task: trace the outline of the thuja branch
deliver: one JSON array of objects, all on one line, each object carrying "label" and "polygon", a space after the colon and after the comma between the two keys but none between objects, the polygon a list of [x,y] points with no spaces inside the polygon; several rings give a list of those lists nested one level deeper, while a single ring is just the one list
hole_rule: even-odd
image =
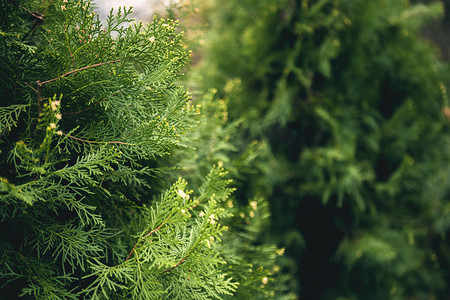
[{"label": "thuja branch", "polygon": [[182,258],[176,265],[172,267],[161,272],[161,274],[163,274],[169,272],[173,270],[183,263],[185,259],[186,258]]},{"label": "thuja branch", "polygon": [[[169,272],[173,270],[182,264],[185,260],[190,254],[192,251],[192,250],[196,248],[201,239],[199,238],[205,233],[203,232],[192,247],[190,249],[178,263],[172,267],[161,272],[161,274],[163,274]],[[194,208],[196,206],[195,204]]]},{"label": "thuja branch", "polygon": [[[144,236],[138,239],[138,240],[128,255],[125,261],[129,260],[129,259],[134,252],[138,244],[149,236],[155,233],[156,232],[164,226],[170,219],[174,214],[175,213],[172,213],[156,228]],[[198,200],[194,205],[187,209],[188,211],[193,209],[199,204]],[[181,262],[180,263],[176,265],[178,266]],[[183,259],[184,261],[184,258]]]},{"label": "thuja branch", "polygon": [[18,5],[19,7],[23,9],[31,15],[37,19],[38,19],[43,22],[43,15],[37,12],[32,12],[26,8],[20,5]]},{"label": "thuja branch", "polygon": [[46,84],[60,79],[68,76],[72,74],[86,70],[92,68],[108,64],[111,64],[119,62],[121,60],[116,60],[112,61],[101,63],[91,65],[70,71],[58,77],[41,82],[40,80],[36,81],[37,87],[36,91],[38,98],[38,108],[39,114],[40,114],[42,110],[41,103],[43,98],[42,97],[42,92],[41,90],[42,86]]},{"label": "thuja branch", "polygon": [[84,71],[84,70],[100,66],[108,64],[111,64],[119,62],[121,60],[114,60],[116,61],[112,61],[101,63],[96,64],[84,67],[74,70],[68,72],[58,77],[42,82],[38,81],[36,82],[39,88],[45,84],[58,80],[62,78],[70,75],[74,73]]},{"label": "thuja branch", "polygon": [[144,236],[138,239],[138,240],[130,252],[125,261],[129,260],[129,259],[134,252],[138,244],[146,238],[154,233],[164,226],[169,220],[173,215],[173,213],[169,215],[158,227],[150,232]]},{"label": "thuja branch", "polygon": [[102,99],[104,100],[99,101],[101,102],[93,103],[91,106],[87,107],[80,111],[72,112],[63,112],[62,115],[73,115],[82,113],[91,109],[96,105],[100,104],[102,102],[106,101],[106,99]]},{"label": "thuja branch", "polygon": [[129,260],[129,259],[134,251],[135,251],[135,249],[139,243],[141,241],[147,237],[151,235],[160,229],[165,223],[162,224],[143,237],[141,237],[138,241],[133,247],[126,259],[125,261]]},{"label": "thuja branch", "polygon": [[95,141],[91,141],[75,137],[61,132],[61,134],[73,139],[83,142],[93,144],[117,144],[128,145],[135,146],[136,144],[127,143],[118,141],[104,142]]}]

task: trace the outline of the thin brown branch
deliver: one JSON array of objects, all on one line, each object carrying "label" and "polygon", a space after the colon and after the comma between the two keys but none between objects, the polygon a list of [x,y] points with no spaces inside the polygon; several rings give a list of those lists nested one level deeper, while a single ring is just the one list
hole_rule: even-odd
[{"label": "thin brown branch", "polygon": [[143,237],[141,238],[144,239],[151,235],[157,231],[161,228],[163,224],[157,227],[157,228],[153,230]]},{"label": "thin brown branch", "polygon": [[161,272],[161,274],[163,274],[169,272],[173,270],[183,263],[185,259],[184,257],[183,259],[182,259],[174,266],[168,269]]},{"label": "thin brown branch", "polygon": [[30,11],[26,8],[20,5],[18,6],[23,9],[29,13],[30,14],[37,19],[38,19],[42,21],[43,21],[43,15],[39,13],[35,12],[32,12]]},{"label": "thin brown branch", "polygon": [[40,82],[39,79],[36,83],[37,85],[37,89],[36,93],[37,91],[38,103],[38,115],[39,117],[42,111],[42,104],[41,106],[42,98],[42,91]]},{"label": "thin brown branch", "polygon": [[198,200],[197,203],[196,203],[192,206],[187,209],[188,211],[192,210],[197,206],[198,206],[200,202]]},{"label": "thin brown branch", "polygon": [[140,238],[136,243],[130,252],[125,261],[129,260],[129,259],[137,246],[139,243],[140,242],[144,239],[151,235],[157,231],[162,227],[164,223],[162,224],[143,237]]},{"label": "thin brown branch", "polygon": [[79,138],[69,135],[65,133],[62,133],[62,135],[64,135],[68,137],[79,141],[88,143],[93,144],[115,144],[130,145],[134,145],[136,144],[132,144],[118,141],[106,142],[91,141]]},{"label": "thin brown branch", "polygon": [[63,111],[62,115],[73,115],[82,113],[89,110],[93,108],[93,106],[100,104],[102,102],[106,101],[106,99],[104,99],[96,103],[92,104],[92,106],[90,106],[80,111],[74,112],[68,112],[64,113]]},{"label": "thin brown branch", "polygon": [[34,88],[27,82],[24,82],[26,85],[30,87],[33,91],[37,93],[38,91]]},{"label": "thin brown branch", "polygon": [[[45,15],[48,8],[51,4],[52,0],[48,1],[50,2],[46,7],[43,12],[42,14]],[[47,0],[43,0],[41,4],[42,7],[45,3],[46,1]]]},{"label": "thin brown branch", "polygon": [[128,261],[134,251],[138,244],[141,240],[140,238],[138,241],[134,246],[128,255],[125,261]]},{"label": "thin brown branch", "polygon": [[62,78],[70,75],[77,72],[84,71],[84,70],[100,66],[104,65],[109,64],[115,63],[120,61],[121,60],[117,60],[113,61],[101,63],[96,64],[84,67],[74,70],[68,72],[58,77],[42,82],[38,81],[36,82],[38,86],[41,86],[48,83],[58,80]]},{"label": "thin brown branch", "polygon": [[70,112],[62,113],[62,115],[73,115],[77,114],[82,113],[91,109],[92,109],[91,105],[90,107],[88,107],[80,111],[74,112]]},{"label": "thin brown branch", "polygon": [[[159,226],[158,227],[147,234],[139,239],[133,247],[126,259],[125,261],[127,261],[131,256],[135,250],[135,249],[140,242],[157,231],[164,225],[165,225],[172,215],[171,215]],[[187,209],[188,211],[193,209],[200,203],[198,202],[194,204],[194,205]],[[183,257],[182,262],[184,259]],[[176,267],[175,265],[174,269]]]}]

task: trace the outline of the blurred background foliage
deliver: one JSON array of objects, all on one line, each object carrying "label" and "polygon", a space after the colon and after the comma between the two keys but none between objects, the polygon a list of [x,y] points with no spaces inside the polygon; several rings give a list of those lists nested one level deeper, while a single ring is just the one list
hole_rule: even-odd
[{"label": "blurred background foliage", "polygon": [[[195,14],[187,17],[184,24],[195,24],[196,29],[188,33],[194,53],[193,69],[189,71],[187,78],[194,93],[217,88],[217,96],[228,104],[228,119],[239,127],[231,138],[234,147],[222,161],[225,168],[231,170],[237,185],[236,197],[244,203],[253,197],[266,198],[270,205],[270,226],[260,234],[261,241],[273,241],[287,250],[282,266],[284,272],[292,275],[288,286],[302,299],[450,299],[450,246],[448,236],[450,229],[449,174],[449,107],[446,89],[449,80],[447,39],[441,38],[447,21],[443,14],[446,3],[395,0],[351,1],[327,0],[312,1],[302,0],[223,1],[205,0],[196,3]],[[192,1],[183,7],[194,7]]]}]

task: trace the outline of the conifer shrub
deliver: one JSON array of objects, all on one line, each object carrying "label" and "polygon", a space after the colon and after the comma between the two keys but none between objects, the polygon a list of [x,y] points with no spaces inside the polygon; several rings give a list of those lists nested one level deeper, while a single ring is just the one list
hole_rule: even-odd
[{"label": "conifer shrub", "polygon": [[205,88],[216,87],[219,95],[229,100],[229,116],[231,120],[242,120],[241,150],[256,140],[266,152],[252,163],[253,172],[238,180],[239,195],[258,193],[269,200],[272,215],[270,239],[286,247],[287,256],[295,260],[295,266],[287,262],[285,270],[296,274],[299,282],[295,289],[302,299],[446,299],[449,295],[449,238],[450,226],[448,177],[449,173],[449,149],[448,66],[440,60],[435,47],[419,37],[419,30],[426,21],[442,15],[443,6],[437,2],[428,6],[421,4],[412,5],[407,1],[364,0],[272,1],[209,1],[204,15],[210,27],[205,33],[204,59],[198,70]]},{"label": "conifer shrub", "polygon": [[[199,112],[187,89],[179,84],[180,70],[187,62],[189,54],[184,48],[174,21],[155,18],[151,24],[134,23],[128,17],[130,9],[121,8],[115,13],[111,12],[103,26],[87,1],[56,0],[11,1],[0,2],[0,64],[1,68],[0,125],[0,299],[51,299],[215,299],[232,298],[273,299],[277,293],[287,300],[282,282],[276,278],[278,269],[275,260],[283,251],[270,244],[255,243],[256,237],[266,226],[268,215],[267,203],[253,198],[246,207],[234,205],[232,184],[222,166],[233,146],[214,143],[216,138],[235,128],[220,116],[226,115],[226,107],[213,104],[214,96],[207,94],[202,101],[209,110]],[[208,143],[213,145],[205,155],[194,149]],[[206,130],[218,133],[212,138]]]}]

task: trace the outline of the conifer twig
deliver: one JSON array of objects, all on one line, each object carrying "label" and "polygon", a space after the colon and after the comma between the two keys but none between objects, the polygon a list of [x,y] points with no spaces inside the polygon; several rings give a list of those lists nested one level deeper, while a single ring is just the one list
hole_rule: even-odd
[{"label": "conifer twig", "polygon": [[119,60],[114,60],[116,61],[111,61],[87,66],[77,69],[70,71],[58,77],[42,82],[38,81],[36,82],[38,86],[39,87],[43,85],[57,80],[67,76],[74,73],[82,71],[87,69],[104,65],[108,64],[112,64],[121,61]]},{"label": "conifer twig", "polygon": [[89,143],[92,144],[114,144],[131,145],[137,145],[135,144],[127,143],[118,141],[106,142],[91,141],[75,137],[62,132],[61,134],[73,139],[83,142]]},{"label": "conifer twig", "polygon": [[162,224],[143,237],[141,237],[138,241],[133,247],[126,259],[125,261],[129,260],[129,259],[137,246],[140,241],[151,235],[160,229],[165,223]]},{"label": "conifer twig", "polygon": [[27,82],[24,83],[31,88],[34,92],[38,93],[38,91],[34,88]]},{"label": "conifer twig", "polygon": [[19,7],[23,9],[31,15],[37,19],[41,20],[42,22],[43,20],[43,15],[39,13],[35,12],[32,12],[26,8],[20,5],[18,5]]},{"label": "conifer twig", "polygon": [[36,91],[38,98],[38,106],[39,114],[41,113],[42,107],[41,109],[42,94],[41,87],[45,84],[52,82],[75,73],[78,72],[88,69],[108,64],[112,64],[121,61],[119,60],[116,60],[112,61],[86,66],[78,69],[76,69],[68,72],[58,77],[41,82],[40,80],[36,81],[37,87]]},{"label": "conifer twig", "polygon": [[62,115],[73,115],[82,113],[91,109],[92,109],[92,107],[101,103],[102,102],[106,101],[106,99],[104,99],[99,102],[91,104],[93,105],[88,107],[87,107],[80,111],[72,112],[66,112],[64,113],[63,111]]},{"label": "conifer twig", "polygon": [[161,274],[163,274],[169,272],[173,270],[183,263],[185,259],[186,258],[182,258],[176,265],[172,267],[161,272]]},{"label": "conifer twig", "polygon": [[[150,232],[144,236],[140,238],[139,239],[133,247],[126,259],[125,261],[129,260],[129,259],[135,250],[135,249],[139,243],[140,242],[157,231],[164,225],[166,224],[171,217],[173,215],[169,215],[164,222],[155,229]],[[191,207],[187,209],[188,211],[193,209],[200,203],[198,202]],[[180,264],[184,259],[183,257],[182,261],[174,267],[171,269],[173,269]],[[163,273],[167,271],[168,272],[167,270],[163,272]],[[169,271],[171,270],[170,268]]]}]

